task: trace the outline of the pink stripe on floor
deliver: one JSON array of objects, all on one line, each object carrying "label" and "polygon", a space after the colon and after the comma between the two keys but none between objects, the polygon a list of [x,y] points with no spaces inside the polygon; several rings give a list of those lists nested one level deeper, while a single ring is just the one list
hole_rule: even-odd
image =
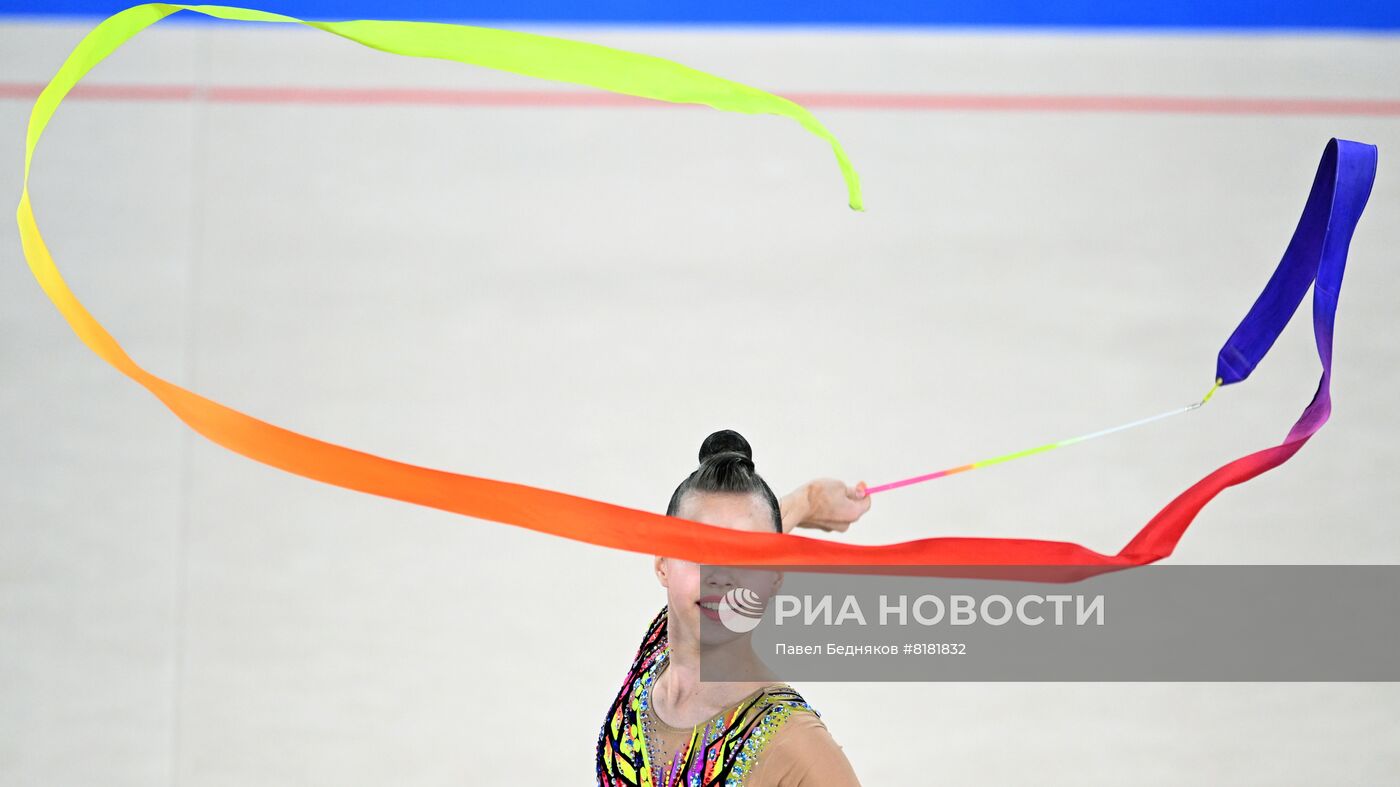
[{"label": "pink stripe on floor", "polygon": [[[1264,115],[1329,115],[1400,116],[1400,100],[1321,98],[1269,98],[1131,95],[1018,95],[931,93],[796,92],[782,95],[811,108],[894,111],[1055,112]],[[78,85],[69,98],[106,101],[188,101],[201,99],[217,103],[252,104],[456,106],[469,107],[620,107],[671,106],[664,103],[603,92],[569,90],[533,91],[391,88],[220,86],[117,84]],[[33,100],[44,86],[36,83],[0,82],[0,99]]]}]

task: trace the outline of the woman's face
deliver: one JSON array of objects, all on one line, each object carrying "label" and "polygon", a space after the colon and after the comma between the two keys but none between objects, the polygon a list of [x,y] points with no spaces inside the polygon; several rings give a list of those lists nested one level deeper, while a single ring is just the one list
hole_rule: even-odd
[{"label": "woman's face", "polygon": [[[677,558],[657,557],[654,564],[657,577],[666,590],[670,617],[669,636],[672,644],[693,643],[709,646],[732,640],[744,635],[733,631],[721,623],[718,605],[725,594],[736,587],[747,588],[756,593],[764,609],[781,585],[782,575],[776,571],[739,568],[709,568],[702,573],[698,564]],[[731,529],[775,533],[771,507],[758,494],[690,492],[683,498],[676,517]]]}]

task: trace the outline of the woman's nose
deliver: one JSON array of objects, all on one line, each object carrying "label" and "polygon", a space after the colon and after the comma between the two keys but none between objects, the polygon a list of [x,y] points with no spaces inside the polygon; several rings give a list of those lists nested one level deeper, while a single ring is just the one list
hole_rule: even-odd
[{"label": "woman's nose", "polygon": [[706,569],[705,584],[715,587],[723,587],[732,588],[734,585],[734,578],[732,572],[722,567],[709,567]]}]

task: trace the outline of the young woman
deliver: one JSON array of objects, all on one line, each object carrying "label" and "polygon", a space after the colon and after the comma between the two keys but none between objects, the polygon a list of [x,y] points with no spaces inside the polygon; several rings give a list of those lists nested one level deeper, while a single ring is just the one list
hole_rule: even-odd
[{"label": "young woman", "polygon": [[[748,787],[850,787],[859,783],[848,761],[817,713],[792,686],[777,680],[752,650],[747,632],[739,635],[720,625],[714,607],[727,588],[737,585],[772,594],[781,582],[779,573],[746,570],[702,573],[694,562],[657,556],[654,570],[668,600],[646,631],[629,672],[604,721],[597,743],[596,762],[599,785],[645,787],[744,785]],[[701,446],[699,467],[677,486],[668,506],[667,515],[734,529],[787,531],[801,526],[841,532],[868,510],[871,502],[862,489],[831,478],[809,482],[779,501],[755,470],[750,444],[732,429],[712,433]],[[745,680],[700,683],[701,657]]]}]

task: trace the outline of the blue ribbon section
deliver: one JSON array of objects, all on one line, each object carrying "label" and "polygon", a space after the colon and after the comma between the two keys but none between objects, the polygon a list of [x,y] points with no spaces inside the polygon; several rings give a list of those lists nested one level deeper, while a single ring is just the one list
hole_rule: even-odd
[{"label": "blue ribbon section", "polygon": [[1314,330],[1324,375],[1318,394],[1324,396],[1330,375],[1334,321],[1349,243],[1372,189],[1377,165],[1377,148],[1373,145],[1334,138],[1327,143],[1301,219],[1279,265],[1258,299],[1218,353],[1216,377],[1225,385],[1245,380],[1266,355],[1298,307],[1310,286],[1314,286]]}]

